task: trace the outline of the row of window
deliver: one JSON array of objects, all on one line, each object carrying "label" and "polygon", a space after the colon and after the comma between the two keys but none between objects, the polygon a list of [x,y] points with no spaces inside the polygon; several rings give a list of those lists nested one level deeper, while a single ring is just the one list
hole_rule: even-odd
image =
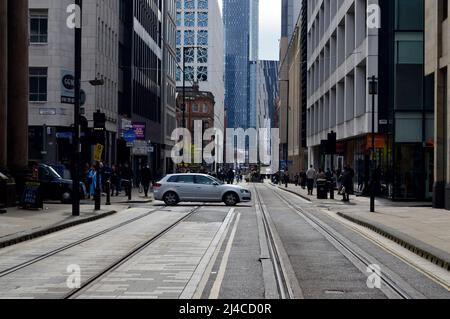
[{"label": "row of window", "polygon": [[204,64],[208,63],[208,49],[206,48],[184,48],[184,52],[182,53],[183,48],[178,48],[176,49],[177,61],[179,63],[183,63],[183,53],[184,53],[185,64],[186,63],[200,63]]},{"label": "row of window", "polygon": [[[179,46],[183,43],[185,45],[208,45],[208,31],[206,30],[200,30],[197,32],[196,31],[192,30],[185,30],[184,33],[184,39],[182,39],[182,32],[179,30],[177,30],[176,42],[177,46]],[[197,43],[195,43],[195,42],[196,37],[197,39]]]},{"label": "row of window", "polygon": [[193,104],[192,107],[192,112],[197,113],[209,113],[209,108],[207,104],[204,104],[201,106],[197,104]]},{"label": "row of window", "polygon": [[[204,82],[208,81],[208,67],[204,66],[200,66],[196,68],[192,66],[186,66],[185,69],[185,80],[187,81],[191,81],[191,82],[195,80],[200,82]],[[180,67],[177,68],[176,81],[178,82],[182,80],[182,73],[183,73]]]},{"label": "row of window", "polygon": [[207,10],[208,8],[208,0],[177,0],[176,4],[176,8],[179,10],[183,9],[181,8],[188,9],[196,9]]},{"label": "row of window", "polygon": [[[190,11],[184,13],[184,18],[183,18],[183,14],[181,12],[177,12],[176,23],[177,27],[181,27],[183,25],[187,27],[196,27],[194,26],[203,27],[208,27],[208,12],[197,12],[190,12]],[[182,20],[183,19],[184,20],[184,24],[183,24]],[[197,14],[197,18],[196,20],[196,16]],[[196,25],[196,21],[197,19],[197,23]]]}]

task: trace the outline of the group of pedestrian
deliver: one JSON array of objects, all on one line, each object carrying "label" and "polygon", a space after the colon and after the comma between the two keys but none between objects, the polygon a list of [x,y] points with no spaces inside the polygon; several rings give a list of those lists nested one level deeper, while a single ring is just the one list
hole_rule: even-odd
[{"label": "group of pedestrian", "polygon": [[234,182],[237,175],[239,180],[240,176],[240,174],[236,175],[234,170],[230,168],[231,169],[225,170],[220,170],[218,174],[218,179],[222,181],[224,183],[231,184],[229,185],[234,184]]},{"label": "group of pedestrian", "polygon": [[[349,196],[354,193],[354,188],[353,181],[355,174],[354,170],[348,165],[345,166],[343,171],[339,170],[335,171],[328,169],[326,171],[322,168],[316,170],[312,164],[307,171],[302,171],[294,176],[294,181],[296,186],[300,186],[304,189],[308,189],[308,195],[313,196],[315,183],[319,180],[325,180],[332,185],[333,189],[337,183],[339,194],[343,195],[343,201],[348,203],[350,199]],[[283,177],[283,182],[287,185],[288,182],[287,179],[289,175],[286,171]]]},{"label": "group of pedestrian", "polygon": [[131,190],[134,177],[134,173],[128,163],[124,165],[114,165],[110,166],[102,162],[97,162],[94,164],[87,163],[85,167],[84,177],[84,182],[88,191],[87,199],[95,199],[95,192],[97,185],[100,190],[100,194],[105,194],[107,190],[107,183],[110,182],[110,188],[111,196],[119,196],[119,193],[124,189],[127,196],[131,194]]}]

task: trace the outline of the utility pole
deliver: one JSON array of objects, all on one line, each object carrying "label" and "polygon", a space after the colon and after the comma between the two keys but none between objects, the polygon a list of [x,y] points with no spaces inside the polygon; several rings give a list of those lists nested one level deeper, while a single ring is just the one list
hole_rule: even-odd
[{"label": "utility pole", "polygon": [[374,178],[375,172],[376,151],[375,142],[375,97],[378,93],[378,80],[376,76],[372,76],[369,80],[369,94],[372,95],[372,163],[371,186],[370,209],[371,214],[375,212],[375,182]]},{"label": "utility pole", "polygon": [[81,147],[80,140],[80,114],[81,68],[81,62],[82,29],[82,0],[75,0],[75,4],[78,9],[77,14],[80,14],[79,20],[81,24],[75,27],[75,77],[74,82],[75,86],[74,103],[74,121],[73,144],[73,171],[72,200],[72,216],[80,216],[80,160]]}]

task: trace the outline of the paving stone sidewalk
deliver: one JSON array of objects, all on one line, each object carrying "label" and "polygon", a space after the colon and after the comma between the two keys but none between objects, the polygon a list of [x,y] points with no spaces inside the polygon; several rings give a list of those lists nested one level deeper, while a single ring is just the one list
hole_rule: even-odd
[{"label": "paving stone sidewalk", "polygon": [[[358,197],[352,196],[350,204],[341,202],[342,197],[335,193],[335,200],[318,200],[317,196],[308,196],[306,190],[292,184],[286,189],[284,185],[278,187],[283,190],[296,194],[309,201],[317,207],[338,213],[341,216],[353,222],[369,228],[395,241],[408,249],[450,271],[450,211],[432,208],[430,203],[412,202],[408,203],[400,202],[394,202],[384,199],[376,199],[376,213],[370,213],[370,199],[365,197]],[[313,193],[316,195],[316,189]]]},{"label": "paving stone sidewalk", "polygon": [[109,216],[123,210],[127,209],[127,205],[114,204],[111,206],[103,206],[101,211],[96,212],[93,205],[81,205],[80,217],[72,217],[71,205],[53,204],[45,204],[43,210],[37,210],[33,211],[16,208],[8,208],[6,214],[0,214],[0,249],[21,242],[49,234],[63,229],[92,221]]}]

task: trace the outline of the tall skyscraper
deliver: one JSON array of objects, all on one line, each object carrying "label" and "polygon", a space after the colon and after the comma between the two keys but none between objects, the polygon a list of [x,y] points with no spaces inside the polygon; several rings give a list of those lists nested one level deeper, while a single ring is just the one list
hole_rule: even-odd
[{"label": "tall skyscraper", "polygon": [[250,85],[250,61],[254,61],[258,60],[259,0],[223,0],[223,15],[225,31],[225,104],[227,111],[227,119],[228,127],[233,128],[247,128],[249,123]]}]

